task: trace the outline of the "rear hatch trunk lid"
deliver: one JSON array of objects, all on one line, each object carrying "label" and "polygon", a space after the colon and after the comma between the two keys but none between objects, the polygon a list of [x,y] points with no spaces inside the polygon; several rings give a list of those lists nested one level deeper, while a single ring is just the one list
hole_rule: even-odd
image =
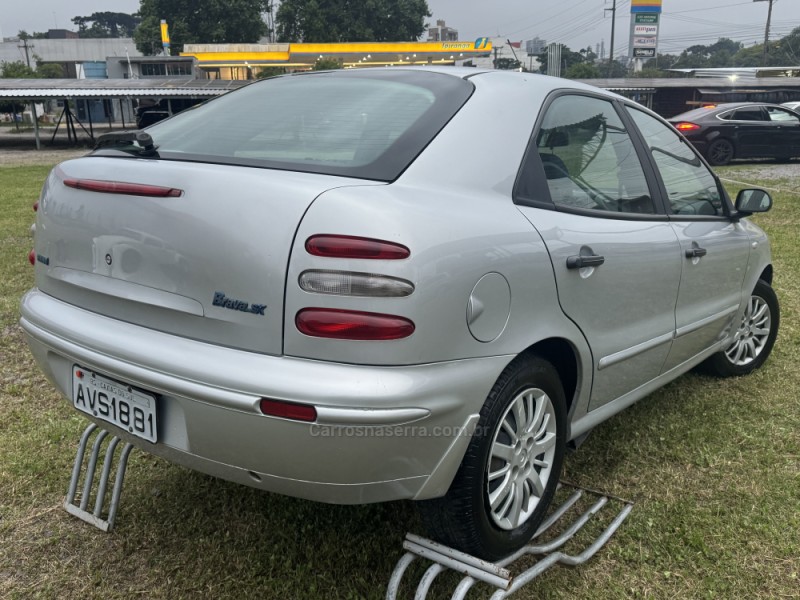
[{"label": "rear hatch trunk lid", "polygon": [[[91,156],[63,163],[53,170],[43,190],[37,220],[35,247],[37,258],[36,285],[46,293],[88,310],[146,327],[220,345],[272,354],[281,354],[285,279],[293,238],[304,213],[318,195],[331,188],[352,185],[356,180],[326,175],[191,162]],[[99,182],[122,182],[180,190],[178,197],[162,197],[81,189]]]}]

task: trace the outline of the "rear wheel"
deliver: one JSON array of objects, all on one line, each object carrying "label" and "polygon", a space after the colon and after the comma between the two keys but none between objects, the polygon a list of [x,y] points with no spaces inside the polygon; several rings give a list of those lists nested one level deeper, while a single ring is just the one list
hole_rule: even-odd
[{"label": "rear wheel", "polygon": [[746,375],[758,368],[765,362],[772,350],[778,331],[780,315],[778,299],[773,289],[764,280],[759,280],[752,293],[730,346],[709,358],[702,366],[704,370],[714,375],[725,377]]},{"label": "rear wheel", "polygon": [[710,143],[707,149],[707,158],[710,164],[716,166],[722,166],[727,164],[734,158],[734,146],[728,139],[719,138]]},{"label": "rear wheel", "polygon": [[457,474],[448,492],[444,497],[419,503],[420,512],[432,537],[447,545],[488,560],[496,560],[511,554],[529,541],[542,521],[555,492],[563,461],[566,443],[566,405],[563,389],[556,370],[548,361],[536,356],[519,358],[508,366],[493,387],[481,411],[479,423]]}]

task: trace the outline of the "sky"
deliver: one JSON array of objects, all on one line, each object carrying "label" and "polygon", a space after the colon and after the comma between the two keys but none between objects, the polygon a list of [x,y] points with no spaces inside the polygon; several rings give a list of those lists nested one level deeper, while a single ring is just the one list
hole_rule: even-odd
[{"label": "sky", "polygon": [[[561,42],[575,50],[605,42],[607,52],[611,35],[611,6],[616,1],[617,10],[615,44],[615,55],[627,49],[630,14],[630,0],[427,0],[433,16],[426,20],[433,26],[439,18],[445,20],[448,26],[459,30],[459,40],[470,41],[483,36],[507,38],[515,42],[538,37],[550,42]],[[659,53],[677,53],[690,45],[714,43],[721,36],[749,45],[763,42],[769,1],[737,0],[664,0],[659,36]],[[14,36],[19,30],[42,31],[52,28],[74,28],[71,18],[77,15],[89,15],[94,12],[108,11],[132,13],[139,9],[139,0],[0,0],[0,30],[3,36]],[[780,38],[800,25],[800,0],[774,0],[770,39]]]}]

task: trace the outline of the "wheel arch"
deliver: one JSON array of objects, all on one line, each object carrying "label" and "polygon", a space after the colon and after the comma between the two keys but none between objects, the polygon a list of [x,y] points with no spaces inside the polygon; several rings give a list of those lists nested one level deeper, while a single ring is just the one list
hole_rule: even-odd
[{"label": "wheel arch", "polygon": [[767,265],[763,270],[758,278],[768,283],[771,287],[773,279],[773,269],[772,265]]},{"label": "wheel arch", "polygon": [[520,355],[537,355],[549,361],[555,368],[558,373],[565,395],[567,414],[571,416],[572,410],[576,403],[579,392],[579,360],[578,351],[571,342],[564,338],[553,337],[536,342],[524,350]]}]

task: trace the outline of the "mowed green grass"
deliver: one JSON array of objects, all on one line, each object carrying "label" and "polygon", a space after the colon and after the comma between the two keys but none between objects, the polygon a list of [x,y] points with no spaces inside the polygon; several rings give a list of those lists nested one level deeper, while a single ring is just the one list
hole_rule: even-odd
[{"label": "mowed green grass", "polygon": [[[132,453],[115,531],[107,535],[70,516],[61,508],[79,435],[86,424],[52,388],[35,367],[17,323],[19,298],[32,284],[33,270],[27,262],[34,202],[48,169],[44,167],[0,167],[0,447],[0,598],[382,598],[406,530],[421,532],[412,504],[403,502],[359,507],[330,506],[268,494],[189,471],[138,451]],[[635,501],[633,512],[613,538],[589,563],[577,568],[556,567],[515,597],[524,598],[703,598],[768,599],[800,597],[800,317],[800,251],[800,196],[790,189],[799,185],[789,180],[760,182],[774,188],[775,210],[756,219],[771,235],[775,262],[775,286],[783,307],[781,332],[770,362],[753,376],[725,381],[689,374],[597,428],[578,452],[567,457],[565,479]],[[613,511],[609,513],[565,549],[575,552],[607,522]],[[456,579],[446,576],[435,584],[432,597],[449,597]],[[746,168],[721,169],[726,178],[749,181]]]}]

